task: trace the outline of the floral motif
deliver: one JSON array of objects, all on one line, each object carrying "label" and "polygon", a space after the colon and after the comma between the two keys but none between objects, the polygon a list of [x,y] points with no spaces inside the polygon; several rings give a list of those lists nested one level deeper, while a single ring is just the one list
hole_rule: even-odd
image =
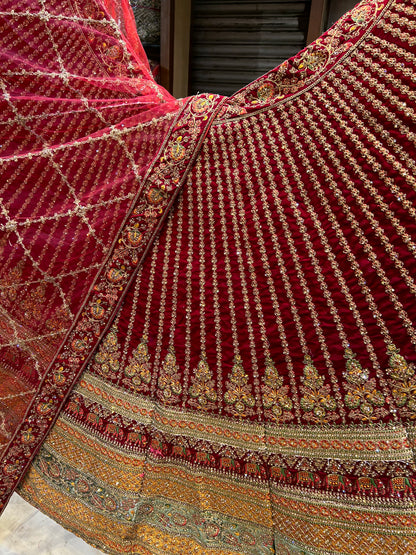
[{"label": "floral motif", "polygon": [[393,397],[396,403],[402,410],[402,414],[413,419],[416,418],[416,383],[415,368],[414,364],[408,364],[397,348],[393,345],[388,345],[387,352],[390,356],[389,361],[389,365],[387,369],[387,374],[391,377],[390,382]]},{"label": "floral motif", "polygon": [[178,402],[180,393],[182,392],[182,387],[180,383],[180,376],[176,362],[176,357],[172,349],[170,349],[167,354],[162,366],[158,380],[158,386],[159,390],[157,393],[158,397],[164,402],[170,404]]},{"label": "floral motif", "polygon": [[377,388],[377,384],[375,378],[369,379],[369,373],[367,369],[363,369],[352,350],[348,348],[345,352],[346,364],[346,370],[344,374],[347,381],[344,385],[347,392],[344,399],[347,407],[352,410],[349,414],[351,418],[358,419],[362,421],[375,420],[387,414],[386,410],[382,408],[385,402],[384,396]]},{"label": "floral motif", "polygon": [[214,387],[214,380],[212,379],[213,375],[204,356],[202,357],[198,364],[196,369],[195,369],[191,387],[189,389],[189,394],[192,399],[190,399],[189,404],[201,410],[207,410],[215,408],[215,403],[217,400],[217,394]]},{"label": "floral motif", "polygon": [[303,395],[300,401],[302,409],[306,412],[305,419],[318,423],[324,423],[335,420],[338,416],[333,412],[336,408],[336,402],[334,398],[331,394],[330,385],[324,385],[324,378],[320,376],[312,361],[311,356],[305,356],[304,363],[304,374],[301,378],[304,385],[300,388]]},{"label": "floral motif", "polygon": [[116,328],[112,327],[102,342],[94,358],[93,369],[101,375],[111,377],[116,376],[116,373],[119,369],[120,365],[119,358],[120,354]]},{"label": "floral motif", "polygon": [[224,396],[224,399],[227,405],[226,409],[234,415],[242,417],[253,414],[254,412],[252,408],[255,404],[254,396],[251,393],[251,388],[248,382],[248,376],[245,372],[243,366],[240,356],[236,356],[234,362],[228,382],[226,385],[227,390]]},{"label": "floral motif", "polygon": [[273,362],[270,358],[267,358],[264,379],[264,383],[262,387],[262,396],[265,415],[275,421],[284,421],[292,419],[293,415],[289,412],[293,406],[293,401],[288,397],[289,386],[283,386],[283,379],[279,374]]},{"label": "floral motif", "polygon": [[150,366],[149,361],[150,357],[148,353],[147,338],[143,337],[136,349],[133,351],[128,364],[124,370],[124,372],[128,379],[127,381],[129,386],[137,390],[148,390],[148,385],[151,380]]}]

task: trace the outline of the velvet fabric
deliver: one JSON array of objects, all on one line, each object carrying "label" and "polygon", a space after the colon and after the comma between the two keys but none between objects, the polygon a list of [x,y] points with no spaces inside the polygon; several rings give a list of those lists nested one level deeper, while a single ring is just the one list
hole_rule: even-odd
[{"label": "velvet fabric", "polygon": [[[96,546],[112,553],[230,553],[366,553],[370,544],[376,553],[416,550],[414,501],[416,478],[414,459],[416,404],[415,213],[415,10],[413,2],[366,0],[304,51],[228,98],[207,94],[176,101],[153,82],[135,33],[127,3],[27,2],[16,9],[3,2],[4,136],[2,207],[3,221],[1,399],[3,446],[1,483],[4,503],[17,484],[24,497]],[[59,503],[59,512],[47,504],[52,495]]]}]

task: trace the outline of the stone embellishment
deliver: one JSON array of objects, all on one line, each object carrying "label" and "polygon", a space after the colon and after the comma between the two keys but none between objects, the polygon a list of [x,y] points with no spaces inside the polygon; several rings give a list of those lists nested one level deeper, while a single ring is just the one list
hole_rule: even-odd
[{"label": "stone embellishment", "polygon": [[416,416],[416,383],[415,368],[414,364],[408,364],[397,348],[393,345],[389,345],[386,352],[390,355],[387,373],[391,379],[389,381],[392,390],[392,394],[397,406],[401,408],[402,415],[415,420]]},{"label": "stone embellishment", "polygon": [[251,393],[251,388],[248,382],[249,379],[243,368],[241,357],[237,355],[234,359],[234,364],[231,371],[230,376],[226,384],[226,392],[224,396],[227,411],[236,416],[243,417],[254,414],[253,408],[256,403],[253,396]]},{"label": "stone embellishment", "polygon": [[119,349],[120,349],[117,337],[117,330],[113,326],[103,340],[101,345],[94,358],[93,368],[100,375],[108,377],[116,377],[120,366],[119,357],[120,354]]},{"label": "stone embellishment", "polygon": [[179,396],[182,391],[182,387],[180,381],[180,376],[176,362],[176,357],[172,348],[168,352],[162,364],[162,366],[158,380],[158,386],[159,390],[156,395],[166,404],[173,404],[179,402]]},{"label": "stone embellishment", "polygon": [[147,338],[143,337],[136,349],[133,351],[128,364],[124,370],[124,372],[128,379],[128,384],[136,390],[141,391],[148,390],[151,379],[150,363],[149,362],[150,357],[148,353]]},{"label": "stone embellishment", "polygon": [[304,363],[304,376],[300,377],[303,384],[300,388],[302,395],[300,402],[301,407],[305,412],[304,418],[315,423],[324,423],[336,420],[338,415],[334,412],[337,406],[335,399],[331,394],[330,386],[324,384],[324,378],[318,372],[314,365],[310,356],[305,356]]},{"label": "stone embellishment", "polygon": [[204,357],[202,357],[197,366],[194,372],[194,376],[192,379],[192,384],[189,390],[190,399],[189,404],[201,410],[208,410],[216,407],[217,395],[214,386],[213,374],[209,368],[208,364]]},{"label": "stone embellishment", "polygon": [[375,378],[369,379],[369,371],[363,368],[359,361],[356,359],[356,355],[349,348],[345,350],[346,368],[344,375],[347,381],[344,385],[347,392],[344,399],[347,407],[351,410],[349,414],[351,418],[363,421],[375,420],[386,415],[387,411],[382,408],[385,403],[384,395],[377,389],[377,384]]},{"label": "stone embellishment", "polygon": [[264,383],[262,387],[262,396],[265,416],[277,422],[293,419],[293,415],[290,411],[294,405],[288,395],[289,387],[283,385],[283,379],[279,374],[273,362],[270,358],[267,358],[265,368]]}]

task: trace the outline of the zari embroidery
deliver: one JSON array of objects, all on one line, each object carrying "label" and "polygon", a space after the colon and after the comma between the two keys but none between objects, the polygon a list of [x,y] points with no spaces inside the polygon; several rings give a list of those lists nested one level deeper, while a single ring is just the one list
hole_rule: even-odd
[{"label": "zari embroidery", "polygon": [[254,398],[251,392],[251,388],[248,382],[248,376],[245,371],[240,356],[236,356],[228,379],[226,383],[226,391],[224,395],[224,400],[226,404],[226,410],[235,416],[244,417],[253,414],[252,408],[255,404]]},{"label": "zari embroidery", "polygon": [[411,419],[416,419],[416,381],[415,368],[414,364],[408,364],[397,348],[393,345],[389,345],[387,351],[389,355],[389,364],[387,368],[387,374],[391,377],[390,382],[393,396],[403,415]]},{"label": "zari embroidery", "polygon": [[345,377],[347,381],[345,388],[347,392],[345,396],[345,403],[348,408],[353,410],[348,415],[353,419],[357,419],[362,421],[375,420],[387,415],[387,411],[381,408],[386,403],[383,395],[377,388],[376,380],[373,378],[369,379],[369,374],[368,370],[364,369],[356,358],[356,355],[348,348],[345,353],[346,365]]},{"label": "zari embroidery", "polygon": [[217,395],[215,388],[215,383],[213,379],[213,375],[209,368],[205,358],[201,358],[194,372],[194,376],[192,378],[192,384],[189,390],[190,399],[189,404],[194,407],[201,410],[211,410],[216,407]]},{"label": "zari embroidery", "polygon": [[310,356],[306,356],[304,360],[304,367],[302,381],[303,385],[300,389],[303,394],[300,401],[301,407],[305,412],[305,419],[318,423],[326,423],[337,419],[337,415],[334,411],[337,405],[335,400],[331,393],[330,386],[325,384],[324,377],[320,375],[314,365]]}]

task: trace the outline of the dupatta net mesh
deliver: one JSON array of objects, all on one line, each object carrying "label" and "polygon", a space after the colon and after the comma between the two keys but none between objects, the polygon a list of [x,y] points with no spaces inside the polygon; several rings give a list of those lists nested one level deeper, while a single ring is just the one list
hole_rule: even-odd
[{"label": "dupatta net mesh", "polygon": [[283,553],[410,553],[415,551],[415,466],[414,459],[416,403],[415,204],[415,6],[411,1],[366,0],[305,50],[229,98],[206,94],[178,101],[153,82],[127,3],[27,0],[18,5],[2,0],[1,99],[2,240],[0,348],[2,469],[1,485],[4,504],[20,479],[19,494],[90,543],[110,553],[278,554]]}]

